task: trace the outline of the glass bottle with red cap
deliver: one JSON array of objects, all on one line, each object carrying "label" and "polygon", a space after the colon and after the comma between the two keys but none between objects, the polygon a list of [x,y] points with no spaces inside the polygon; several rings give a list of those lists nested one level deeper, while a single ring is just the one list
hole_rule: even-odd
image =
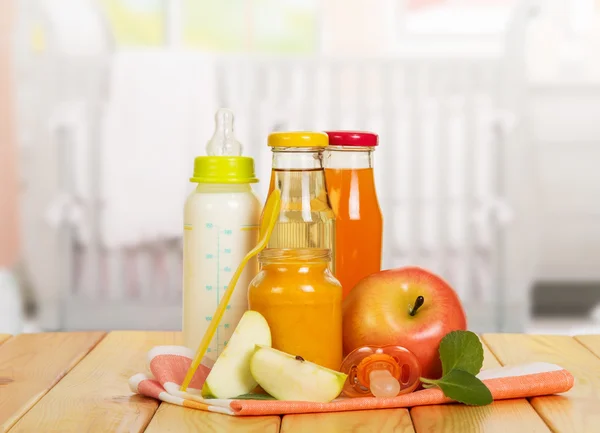
[{"label": "glass bottle with red cap", "polygon": [[331,205],[336,217],[336,252],[335,275],[342,285],[344,298],[361,279],[381,269],[382,239],[383,220],[376,192],[373,168],[373,152],[378,144],[378,134],[367,132],[345,131],[328,131],[329,144],[324,153],[324,163],[327,189]]}]

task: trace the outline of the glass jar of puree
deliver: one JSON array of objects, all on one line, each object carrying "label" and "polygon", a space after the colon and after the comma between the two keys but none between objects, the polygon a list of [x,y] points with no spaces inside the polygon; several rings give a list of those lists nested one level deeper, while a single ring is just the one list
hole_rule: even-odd
[{"label": "glass jar of puree", "polygon": [[271,330],[273,347],[279,350],[331,369],[339,370],[342,360],[342,287],[330,271],[331,254],[328,249],[265,249],[259,254],[260,271],[250,284],[248,296],[249,308],[260,313],[266,318]]}]

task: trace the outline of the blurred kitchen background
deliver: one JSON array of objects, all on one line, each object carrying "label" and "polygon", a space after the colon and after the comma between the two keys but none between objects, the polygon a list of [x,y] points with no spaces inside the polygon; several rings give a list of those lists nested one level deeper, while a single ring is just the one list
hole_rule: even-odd
[{"label": "blurred kitchen background", "polygon": [[425,266],[449,280],[460,294],[473,330],[554,333],[600,333],[600,0],[59,0],[0,0],[0,332],[96,329],[179,329],[181,317],[181,242],[183,201],[190,189],[193,156],[205,154],[205,143],[212,135],[214,110],[226,106],[236,113],[236,133],[247,155],[254,156],[261,181],[256,190],[264,199],[271,161],[265,138],[270,131],[298,129],[367,129],[381,134],[376,157],[377,188],[384,214],[384,268],[413,264]]}]

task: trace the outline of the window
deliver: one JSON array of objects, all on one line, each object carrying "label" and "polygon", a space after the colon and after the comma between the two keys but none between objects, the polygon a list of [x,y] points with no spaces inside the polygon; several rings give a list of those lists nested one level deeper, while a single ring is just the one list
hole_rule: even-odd
[{"label": "window", "polygon": [[244,52],[309,53],[317,51],[318,13],[315,0],[184,0],[183,15],[183,40],[186,45],[198,48],[217,51]]},{"label": "window", "polygon": [[165,10],[163,0],[98,0],[101,10],[105,15],[111,28],[115,40],[118,45],[131,46],[150,46],[163,45],[165,42],[165,22],[164,18]]}]

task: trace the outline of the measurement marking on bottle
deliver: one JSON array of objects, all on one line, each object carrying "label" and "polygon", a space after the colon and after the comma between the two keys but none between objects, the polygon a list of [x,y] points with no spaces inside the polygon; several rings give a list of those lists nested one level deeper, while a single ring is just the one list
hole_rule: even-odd
[{"label": "measurement marking on bottle", "polygon": [[[228,284],[221,284],[221,274],[225,273],[224,278],[228,281],[231,277],[233,270],[230,262],[233,255],[234,254],[231,235],[238,229],[224,229],[217,223],[207,223],[203,226],[212,233],[216,238],[216,249],[211,252],[206,252],[203,257],[207,264],[216,271],[216,277],[212,284],[205,284],[205,290],[212,294],[209,296],[216,296],[215,308],[220,304],[222,296],[221,290],[225,291],[229,288]],[[232,306],[230,303],[226,307],[226,313],[216,328],[215,336],[210,346],[212,352],[218,354],[228,343],[227,337],[232,329],[229,316]],[[258,228],[258,225],[240,227],[243,230],[253,230]],[[214,316],[206,316],[206,321],[211,322]],[[225,330],[225,336],[222,335]]]},{"label": "measurement marking on bottle", "polygon": [[[217,232],[217,306],[219,305],[220,301],[219,286],[220,282],[219,277],[220,271],[220,236],[218,230]],[[217,325],[216,334],[216,348],[218,354],[219,340],[219,328]]]}]

